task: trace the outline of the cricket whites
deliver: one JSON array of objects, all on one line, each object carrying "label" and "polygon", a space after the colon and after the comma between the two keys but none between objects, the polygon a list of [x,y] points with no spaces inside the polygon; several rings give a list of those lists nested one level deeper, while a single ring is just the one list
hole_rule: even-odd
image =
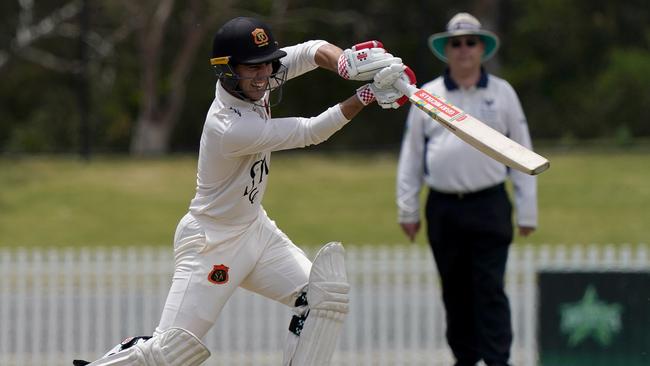
[{"label": "cricket whites", "polygon": [[464,141],[471,145],[492,158],[510,167],[531,175],[536,175],[548,169],[550,164],[547,159],[523,146],[500,133],[474,117],[466,113],[459,108],[447,103],[444,99],[433,95],[408,83],[402,79],[398,79],[393,86],[408,97],[409,101],[415,105]]}]

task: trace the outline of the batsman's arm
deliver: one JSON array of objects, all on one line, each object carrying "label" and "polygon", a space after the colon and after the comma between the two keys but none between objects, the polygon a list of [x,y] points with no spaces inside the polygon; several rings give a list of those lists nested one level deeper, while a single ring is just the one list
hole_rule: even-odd
[{"label": "batsman's arm", "polygon": [[356,116],[365,106],[377,100],[382,108],[397,108],[405,102],[397,103],[396,101],[400,96],[397,91],[391,93],[390,88],[383,86],[379,88],[372,85],[377,85],[376,75],[382,72],[380,79],[389,80],[390,85],[399,76],[404,67],[400,58],[394,56],[384,50],[380,41],[367,41],[353,46],[349,49],[343,50],[337,46],[330,43],[325,43],[318,48],[314,56],[314,62],[321,68],[336,72],[345,79],[358,80],[375,80],[375,84],[367,84],[359,88],[355,95],[340,103],[340,107],[344,116],[349,120]]},{"label": "batsman's arm", "polygon": [[339,104],[342,113],[346,119],[350,120],[354,118],[365,106],[361,101],[357,95],[355,94]]},{"label": "batsman's arm", "polygon": [[343,50],[337,46],[329,43],[320,46],[315,55],[315,63],[321,68],[337,73],[338,71],[338,61],[340,57],[343,53]]},{"label": "batsman's arm", "polygon": [[314,62],[321,68],[332,71],[340,75],[343,79],[366,81],[373,80],[374,75],[384,68],[394,64],[401,64],[402,60],[387,52],[383,47],[382,43],[378,41],[367,41],[355,45],[350,48],[343,50],[337,46],[330,43],[326,43],[320,46],[316,52],[314,58]]}]

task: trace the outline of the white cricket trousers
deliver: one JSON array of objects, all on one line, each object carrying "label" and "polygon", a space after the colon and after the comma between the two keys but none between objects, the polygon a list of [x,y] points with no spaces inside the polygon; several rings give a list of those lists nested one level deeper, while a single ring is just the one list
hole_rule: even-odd
[{"label": "white cricket trousers", "polygon": [[182,218],[177,227],[174,240],[175,270],[171,287],[162,314],[160,322],[154,334],[158,334],[171,327],[179,327],[187,330],[202,339],[215,323],[223,307],[238,286],[293,307],[298,294],[308,282],[311,263],[302,250],[293,244],[288,238],[263,211],[252,225],[232,239],[223,242],[207,244],[204,230],[193,216],[189,213]]}]

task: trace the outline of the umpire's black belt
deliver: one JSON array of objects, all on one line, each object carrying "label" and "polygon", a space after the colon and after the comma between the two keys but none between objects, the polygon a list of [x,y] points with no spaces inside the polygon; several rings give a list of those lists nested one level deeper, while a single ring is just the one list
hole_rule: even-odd
[{"label": "umpire's black belt", "polygon": [[486,188],[478,191],[470,192],[441,192],[436,190],[432,188],[430,190],[430,195],[434,197],[461,200],[473,199],[488,196],[498,192],[502,192],[505,191],[505,183],[500,183],[500,184]]}]

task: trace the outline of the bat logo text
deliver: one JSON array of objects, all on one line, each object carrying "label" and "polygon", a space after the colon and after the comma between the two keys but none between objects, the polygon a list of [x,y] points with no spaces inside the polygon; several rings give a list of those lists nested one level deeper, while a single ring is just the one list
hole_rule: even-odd
[{"label": "bat logo text", "polygon": [[424,101],[424,102],[437,110],[442,113],[443,113],[451,118],[461,113],[462,112],[449,105],[440,99],[430,94],[423,90],[419,90],[414,94]]}]

